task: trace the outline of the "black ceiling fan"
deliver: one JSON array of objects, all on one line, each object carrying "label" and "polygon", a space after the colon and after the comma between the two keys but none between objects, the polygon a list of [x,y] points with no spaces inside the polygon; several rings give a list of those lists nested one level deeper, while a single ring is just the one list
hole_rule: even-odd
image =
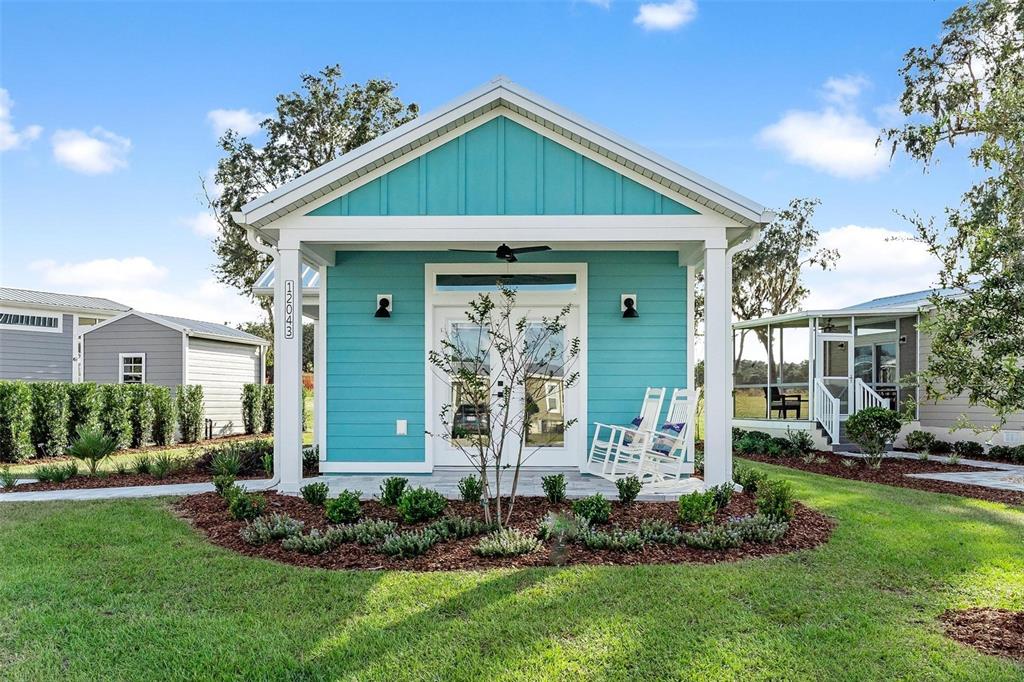
[{"label": "black ceiling fan", "polygon": [[[551,250],[551,247],[544,245],[513,248],[503,242],[494,252],[496,258],[511,263],[518,261],[517,254],[540,252]],[[449,251],[456,252],[481,253],[490,253],[490,250],[454,249],[449,249]]]}]

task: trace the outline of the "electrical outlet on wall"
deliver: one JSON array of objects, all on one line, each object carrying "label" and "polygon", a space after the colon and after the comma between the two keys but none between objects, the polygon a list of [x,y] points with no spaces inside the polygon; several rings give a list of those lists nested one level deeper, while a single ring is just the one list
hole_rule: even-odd
[{"label": "electrical outlet on wall", "polygon": [[407,435],[407,420],[403,419],[396,420],[396,435],[403,436]]}]

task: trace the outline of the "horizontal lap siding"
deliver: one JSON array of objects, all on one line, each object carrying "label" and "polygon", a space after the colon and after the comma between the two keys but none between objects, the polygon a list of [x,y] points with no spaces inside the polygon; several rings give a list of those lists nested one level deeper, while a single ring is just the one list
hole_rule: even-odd
[{"label": "horizontal lap siding", "polygon": [[83,334],[84,346],[84,380],[101,383],[118,383],[120,371],[119,353],[144,353],[146,357],[145,383],[174,387],[180,385],[182,378],[182,336],[180,332],[135,315],[130,315]]},{"label": "horizontal lap siding", "polygon": [[[424,267],[426,263],[493,263],[491,257],[439,252],[338,252],[336,266],[327,269],[327,460],[332,461],[385,462],[421,462],[424,457],[424,381],[426,354],[424,343]],[[590,420],[626,424],[637,414],[647,386],[685,387],[687,359],[686,269],[679,267],[676,252],[551,252],[530,255],[530,262],[588,263],[589,353],[588,368]],[[390,293],[394,298],[392,318],[383,320],[372,317],[377,293]],[[620,294],[637,293],[640,318],[626,320],[621,317]],[[395,436],[395,420],[408,419],[408,436]]]},{"label": "horizontal lap siding", "polygon": [[187,383],[203,385],[205,418],[213,420],[215,433],[222,434],[239,433],[243,431],[241,400],[242,388],[246,384],[259,382],[260,360],[257,346],[241,344],[191,337],[189,341]]},{"label": "horizontal lap siding", "polygon": [[5,329],[0,330],[0,380],[55,381],[72,381],[73,335],[73,315],[63,314],[62,333]]}]

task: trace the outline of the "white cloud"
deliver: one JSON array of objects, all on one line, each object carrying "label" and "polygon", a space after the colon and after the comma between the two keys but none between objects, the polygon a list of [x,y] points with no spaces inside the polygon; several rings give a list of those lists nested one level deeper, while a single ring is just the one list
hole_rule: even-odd
[{"label": "white cloud", "polygon": [[824,85],[821,95],[828,104],[822,109],[814,111],[790,110],[776,122],[762,129],[757,137],[761,142],[782,152],[790,162],[811,167],[838,177],[858,179],[876,175],[886,167],[888,160],[884,150],[876,146],[880,126],[869,123],[856,109],[857,98],[870,83],[860,75],[829,78]]},{"label": "white cloud", "polygon": [[95,126],[90,133],[79,130],[58,130],[52,137],[53,154],[56,161],[62,165],[74,171],[89,175],[106,174],[127,166],[127,155],[131,148],[131,140]]},{"label": "white cloud", "polygon": [[0,87],[0,152],[21,148],[39,137],[42,131],[42,127],[37,125],[30,125],[19,131],[15,130],[12,120],[12,111],[14,103],[8,91]]},{"label": "white cloud", "polygon": [[820,247],[837,249],[841,254],[835,270],[823,272],[820,268],[808,268],[803,274],[803,279],[811,294],[801,307],[808,309],[831,309],[844,307],[876,298],[928,289],[935,285],[939,268],[938,262],[921,242],[914,241],[909,233],[881,227],[866,227],[853,224],[822,231],[819,242]]},{"label": "white cloud", "polygon": [[639,6],[634,22],[646,30],[675,30],[695,19],[697,12],[697,6],[695,0],[673,0],[672,2],[656,3],[644,3]]},{"label": "white cloud", "polygon": [[119,259],[103,259],[73,263],[60,263],[50,260],[35,261],[28,268],[37,274],[32,286],[54,288],[65,292],[104,297],[145,312],[170,315],[221,323],[226,322],[233,324],[263,318],[263,313],[257,306],[233,289],[208,278],[193,283],[177,284],[171,282],[168,268],[154,263],[146,257],[136,256]]},{"label": "white cloud", "polygon": [[251,111],[244,109],[216,109],[208,112],[207,118],[214,132],[218,137],[229,129],[233,130],[243,136],[250,135],[260,130],[260,123],[267,118],[267,114]]},{"label": "white cloud", "polygon": [[212,238],[217,236],[219,232],[219,224],[214,216],[208,211],[199,211],[193,216],[182,221],[185,224],[198,236],[206,238]]}]

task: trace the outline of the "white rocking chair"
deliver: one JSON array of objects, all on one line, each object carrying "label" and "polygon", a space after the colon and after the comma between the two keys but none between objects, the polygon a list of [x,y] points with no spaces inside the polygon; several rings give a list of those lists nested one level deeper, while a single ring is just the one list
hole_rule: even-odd
[{"label": "white rocking chair", "polygon": [[694,453],[692,448],[691,429],[695,428],[697,404],[700,390],[674,389],[671,399],[666,423],[662,427],[662,431],[654,432],[640,455],[637,474],[646,489],[653,491],[663,491],[667,488],[676,488],[680,486],[684,475],[690,476],[694,471]]},{"label": "white rocking chair", "polygon": [[648,447],[652,432],[657,428],[658,421],[666,392],[665,388],[647,387],[644,397],[638,422],[628,427],[595,422],[595,430],[588,458],[588,469],[592,473],[611,479],[637,472],[642,454]]}]

